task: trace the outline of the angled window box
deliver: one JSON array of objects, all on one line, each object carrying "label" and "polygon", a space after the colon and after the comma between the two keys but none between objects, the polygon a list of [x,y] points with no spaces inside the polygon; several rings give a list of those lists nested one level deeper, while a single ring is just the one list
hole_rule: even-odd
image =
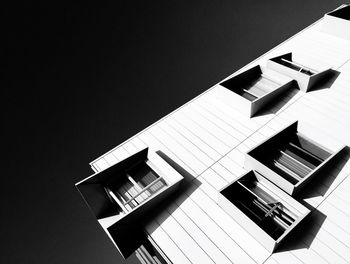
[{"label": "angled window box", "polygon": [[288,195],[273,184],[256,171],[250,171],[224,188],[219,192],[218,199],[218,204],[238,223],[258,241],[270,252],[273,252],[275,249],[285,238],[311,211]]},{"label": "angled window box", "polygon": [[292,81],[291,79],[278,73],[278,72],[263,68],[258,65],[223,82],[222,82],[218,88],[218,98],[230,106],[240,110],[247,116],[251,117],[260,110],[266,106],[278,96],[289,88]]},{"label": "angled window box", "polygon": [[288,53],[283,55],[272,58],[267,61],[267,67],[280,73],[290,77],[291,78],[296,80],[299,86],[300,90],[306,92],[313,88],[319,81],[324,79],[330,72],[331,69],[329,68],[321,70],[321,71],[313,69],[305,65],[303,65],[293,60],[292,53]]},{"label": "angled window box", "polygon": [[326,33],[329,34],[342,38],[350,40],[350,5],[344,5],[339,8],[331,12],[325,14],[325,15],[322,22],[322,26],[321,30]]},{"label": "angled window box", "polygon": [[103,171],[99,172],[76,184],[77,188],[105,231],[125,258],[131,254],[140,246],[140,242],[144,234],[143,225],[151,213],[154,212],[158,204],[165,200],[177,188],[183,177],[162,159],[157,153],[149,151],[147,148],[112,166]]},{"label": "angled window box", "polygon": [[317,175],[325,165],[331,161],[340,152],[343,147],[335,152],[330,151],[318,143],[303,135],[297,130],[298,122],[296,122],[279,132],[256,147],[249,151],[246,155],[244,167],[249,170],[253,169],[260,172],[272,182],[289,194],[292,195],[301,190],[306,183]]}]

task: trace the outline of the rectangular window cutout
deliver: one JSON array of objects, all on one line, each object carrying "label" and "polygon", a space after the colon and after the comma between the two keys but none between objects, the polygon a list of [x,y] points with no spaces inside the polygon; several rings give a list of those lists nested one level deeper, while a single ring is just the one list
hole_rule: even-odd
[{"label": "rectangular window cutout", "polygon": [[274,61],[280,64],[290,68],[297,71],[305,74],[311,76],[319,72],[315,70],[314,70],[303,65],[299,63],[295,62],[292,61],[281,57],[276,58]]},{"label": "rectangular window cutout", "polygon": [[[163,202],[177,189],[183,177],[155,152],[149,152],[147,148],[135,154],[104,170],[99,172],[76,184],[76,186],[86,202],[96,216],[99,222],[124,258],[128,257],[131,254],[139,247],[142,242],[139,238],[144,236],[143,224],[146,219],[157,210],[157,205]],[[132,241],[129,237],[133,237]]]},{"label": "rectangular window cutout", "polygon": [[153,195],[165,187],[167,184],[163,178],[156,173],[149,167],[145,161],[141,161],[134,165],[130,168],[124,171],[124,179],[117,182],[113,181],[105,187],[110,196],[118,205],[122,211],[126,213],[130,211],[139,205],[143,203]]},{"label": "rectangular window cutout", "polygon": [[267,61],[267,67],[278,72],[287,76],[297,81],[299,87],[302,91],[306,92],[310,90],[316,86],[320,81],[325,79],[330,71],[330,68],[320,70],[314,69],[308,65],[304,65],[298,62],[293,59],[292,53],[288,53],[283,55],[272,58]]},{"label": "rectangular window cutout", "polygon": [[246,169],[254,169],[261,172],[273,182],[288,193],[292,195],[297,191],[321,169],[327,163],[341,150],[333,152],[324,148],[321,145],[306,137],[297,131],[297,121],[295,123],[286,128],[247,153],[245,164]]},{"label": "rectangular window cutout", "polygon": [[219,84],[218,97],[230,106],[235,107],[250,117],[263,108],[277,96],[288,89],[292,80],[290,78],[283,76],[275,71],[267,70],[258,65]]},{"label": "rectangular window cutout", "polygon": [[271,183],[256,171],[250,171],[231,184],[220,191],[219,198],[219,205],[250,233],[272,253],[285,237],[309,212],[309,210]]}]

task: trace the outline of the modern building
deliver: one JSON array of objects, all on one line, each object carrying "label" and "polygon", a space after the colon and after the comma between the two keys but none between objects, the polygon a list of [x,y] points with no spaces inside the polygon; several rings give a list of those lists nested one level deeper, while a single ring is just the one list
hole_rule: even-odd
[{"label": "modern building", "polygon": [[350,263],[350,112],[350,5],[343,5],[209,89],[192,100],[92,162],[93,175],[78,183],[77,187],[108,236],[125,258],[135,253],[141,263],[264,263],[268,264],[285,263]]}]

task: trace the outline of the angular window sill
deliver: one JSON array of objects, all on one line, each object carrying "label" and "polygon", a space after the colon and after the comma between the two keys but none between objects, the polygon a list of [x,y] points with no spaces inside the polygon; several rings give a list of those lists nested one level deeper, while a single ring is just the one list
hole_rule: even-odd
[{"label": "angular window sill", "polygon": [[157,206],[177,189],[183,177],[155,152],[151,152],[147,148],[139,152],[102,171],[95,174],[76,184],[77,188],[102,227],[125,259],[130,255],[140,246],[140,242],[144,234],[141,219],[146,220],[156,210]]},{"label": "angular window sill", "polygon": [[266,179],[259,173],[255,171],[250,171],[238,179],[221,190],[218,196],[218,204],[238,223],[270,252],[273,252],[276,248],[285,238],[310,212],[310,210],[285,193]]},{"label": "angular window sill", "polygon": [[309,181],[322,171],[323,167],[336,157],[336,156],[345,146],[335,151],[331,151],[323,147],[323,146],[298,132],[298,121],[285,128],[271,137],[256,147],[249,151],[246,155],[245,164],[245,168],[251,170],[256,170],[260,172],[271,181],[289,194],[292,195],[301,190],[306,184]]},{"label": "angular window sill", "polygon": [[258,65],[223,82],[218,85],[218,99],[222,101],[231,107],[233,107],[244,113],[245,116],[251,117],[270,103],[272,103],[274,99],[291,87],[292,79],[282,75],[275,71],[269,70]]},{"label": "angular window sill", "polygon": [[301,64],[297,62],[293,61],[293,57],[292,53],[288,53],[283,55],[272,58],[267,61],[267,68],[271,69],[287,76],[297,81],[299,87],[301,91],[306,92],[310,91],[313,88],[321,81],[325,79],[329,74],[331,70],[330,68],[320,70],[312,69],[310,67]]}]

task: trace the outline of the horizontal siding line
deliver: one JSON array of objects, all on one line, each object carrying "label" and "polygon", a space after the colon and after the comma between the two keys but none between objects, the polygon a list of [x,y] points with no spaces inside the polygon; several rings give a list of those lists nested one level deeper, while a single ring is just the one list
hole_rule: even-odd
[{"label": "horizontal siding line", "polygon": [[[171,212],[167,209],[166,212],[168,213],[169,217],[173,218],[179,225],[184,231],[185,232],[192,238],[194,243],[196,243],[199,248],[203,251],[203,253],[207,255],[209,259],[211,259],[213,262],[214,264],[214,261],[206,252],[197,242],[188,232],[176,219],[177,218],[173,217]],[[184,253],[176,242],[176,241],[173,240],[169,234],[169,237],[179,249],[184,255],[185,256],[188,258],[186,254]],[[159,227],[161,226],[157,220],[157,222]],[[167,233],[166,230],[163,229],[164,232]],[[128,154],[133,154],[131,153],[130,153]],[[189,261],[191,261],[190,258]]]},{"label": "horizontal siding line", "polygon": [[310,34],[311,35],[305,35],[304,40],[304,44],[308,46],[309,47],[316,46],[322,50],[322,52],[326,52],[326,53],[334,55],[335,53],[337,57],[339,57],[350,56],[350,49],[347,51],[342,48],[338,47],[336,48],[325,45],[325,39],[318,36],[316,38]]},{"label": "horizontal siding line", "polygon": [[[194,170],[185,163],[185,161],[184,161],[166,147],[155,137],[150,133],[148,131],[139,136],[143,136],[143,137],[148,133],[151,138],[151,144],[147,143],[145,137],[144,139],[140,138],[145,144],[151,147],[152,147],[153,144],[152,143],[157,142],[159,143],[154,146],[160,146],[159,145],[163,146],[161,148],[159,147],[159,150],[163,150],[167,155],[169,154],[170,156],[168,157],[172,158],[177,163],[184,169],[189,173],[191,173],[194,177],[198,176]],[[147,139],[148,143],[150,138]],[[175,156],[175,160],[174,157],[171,156]],[[169,151],[166,151],[167,150]]]},{"label": "horizontal siding line", "polygon": [[[183,226],[181,226],[173,216],[171,211],[169,211],[169,205],[166,210],[162,211],[161,216],[157,216],[156,218],[159,225],[169,236],[172,240],[189,260],[192,263],[210,263],[214,264],[214,262],[197,242],[193,238],[186,230]],[[167,224],[170,225],[169,228],[164,229]],[[190,250],[192,251],[189,253],[184,252]],[[181,236],[177,238],[179,239],[175,239],[176,236]],[[176,230],[172,229],[176,226]],[[173,225],[170,223],[173,222]]]},{"label": "horizontal siding line", "polygon": [[[209,166],[214,162],[214,159],[213,159],[197,145],[188,140],[188,139],[174,129],[169,125],[167,123],[163,122],[163,123],[159,124],[160,128],[164,131],[164,133],[168,134],[168,136],[173,138],[177,143],[197,157],[204,165]],[[172,129],[174,134],[172,135],[171,136],[170,132]]]},{"label": "horizontal siding line", "polygon": [[[167,135],[162,131],[158,127],[153,127],[149,132],[155,138],[165,146],[165,145],[169,146],[169,149],[173,149],[173,153],[178,157],[180,156],[183,157],[184,163],[187,163],[190,168],[194,171],[196,176],[201,174],[200,173],[206,169],[205,164],[200,161],[195,155],[183,147],[179,144],[171,137],[167,137]],[[158,132],[154,129],[159,129]]]},{"label": "horizontal siding line", "polygon": [[338,69],[339,69],[349,62],[350,60],[350,58],[346,60],[343,64],[338,67]]},{"label": "horizontal siding line", "polygon": [[[344,143],[341,141],[339,141],[339,137],[337,137],[333,134],[330,133],[326,130],[322,130],[322,135],[327,137],[327,138],[331,140],[339,146],[343,145]],[[286,121],[291,120],[296,121],[295,114],[296,111],[287,111],[289,112],[285,114],[288,114],[290,117],[287,119],[289,120],[285,119],[285,116],[281,116],[277,117],[281,120],[285,120]],[[319,130],[319,127],[317,127],[310,122],[310,120],[306,120],[304,119],[300,122],[307,123],[308,126],[312,127],[316,130]]]},{"label": "horizontal siding line", "polygon": [[[183,255],[190,263],[192,263],[187,257],[184,253],[173,240],[161,226],[157,220],[153,220],[153,223],[157,225],[157,229],[159,229],[172,241],[174,245]],[[115,157],[114,157],[116,160],[116,162],[121,161]],[[107,161],[106,161],[107,163],[109,162]],[[151,236],[153,235],[151,234],[150,234]]]},{"label": "horizontal siding line", "polygon": [[215,86],[237,74],[256,62],[261,60],[267,56],[269,54],[281,47],[286,43],[301,34],[305,31],[317,24],[319,22],[323,20],[323,17],[321,18],[297,33],[279,44],[249,63],[244,67],[236,71],[217,83],[213,85],[208,89],[198,95],[173,111],[161,118],[157,121],[152,124],[122,143],[103,154],[99,157],[89,163],[90,165],[101,158],[105,155],[116,149],[124,144],[130,140],[134,137],[136,137],[154,125],[155,125],[160,122],[167,117],[180,110],[194,101],[212,90]]},{"label": "horizontal siding line", "polygon": [[338,93],[338,94],[334,91],[335,92],[325,94],[321,94],[315,93],[314,96],[313,100],[322,100],[327,99],[326,103],[328,103],[328,104],[338,108],[338,110],[345,111],[350,111],[350,107],[349,106],[345,101],[346,99],[350,99],[350,96],[348,96],[344,94]]},{"label": "horizontal siding line", "polygon": [[[164,145],[164,144],[163,143],[163,145]],[[169,149],[169,151],[170,151],[170,150]],[[174,153],[173,152],[173,154],[174,154]]]},{"label": "horizontal siding line", "polygon": [[[202,111],[203,115],[204,116],[211,122],[221,128],[225,131],[229,131],[227,132],[238,141],[239,141],[246,137],[243,133],[236,129],[231,126],[216,116],[200,105],[197,105],[195,106],[199,108],[198,110],[197,108],[198,112]],[[207,115],[204,115],[204,113],[205,111]],[[212,118],[208,118],[209,115]]]},{"label": "horizontal siding line", "polygon": [[[208,217],[228,235],[236,244],[241,250],[255,262],[258,262],[252,257],[251,253],[249,253],[238,243],[237,242],[234,237],[233,237],[227,233],[227,231],[222,228],[220,224],[219,226],[216,221],[204,210],[203,209],[195,200],[190,197],[188,198],[192,199],[203,212],[208,215]],[[229,218],[236,223],[237,226],[239,226],[234,219],[233,219],[223,211],[223,209],[217,205],[215,200],[214,200],[209,196],[207,194],[202,188],[204,187],[195,183],[193,183],[198,187],[197,191],[198,190],[201,192],[217,206],[217,208]],[[248,240],[253,240],[250,242],[254,242],[258,244],[261,248],[262,249],[267,252],[263,247],[263,246],[258,243],[260,242],[255,241],[254,239],[248,232],[241,228],[246,234],[250,239]],[[256,247],[253,251],[257,250],[257,248]],[[237,240],[238,238],[238,237],[236,238]]]},{"label": "horizontal siding line", "polygon": [[[222,252],[210,238],[206,236],[205,232],[199,228],[193,220],[187,216],[185,212],[179,207],[177,207],[176,210],[177,210],[183,214],[194,227],[200,231],[200,235],[201,233],[209,243],[219,252],[220,252],[220,260],[221,258],[220,262],[216,262],[217,263],[222,263],[222,257],[224,257],[225,262],[227,262],[234,263],[224,254],[226,253]],[[181,224],[180,218],[179,221],[174,215],[174,219],[177,221],[180,226]],[[193,236],[191,236],[197,243],[198,239],[193,238]],[[211,259],[215,262],[215,259],[218,257],[213,258],[211,257]],[[200,247],[204,250],[204,246]],[[173,216],[174,213],[170,214]],[[175,205],[172,206],[175,207]],[[210,258],[210,255],[208,255],[209,256]]]},{"label": "horizontal siding line", "polygon": [[[207,121],[207,123],[205,127],[204,124],[196,119],[193,115],[193,112],[191,116],[188,112],[183,114],[185,114],[185,115],[199,126],[201,127],[218,140],[222,142],[224,144],[229,148],[232,148],[232,145],[222,138],[229,138],[230,136],[225,132],[218,128],[216,130],[217,133],[222,135],[220,136],[219,136],[215,133],[211,129],[206,127],[211,122]],[[212,127],[215,131],[215,125],[212,124]],[[203,120],[205,118],[202,118],[202,122]]]},{"label": "horizontal siding line", "polygon": [[215,161],[217,159],[221,156],[220,154],[205,141],[192,132],[193,131],[188,130],[186,126],[183,126],[176,121],[175,119],[171,120],[167,119],[167,123],[174,129],[184,137],[188,140],[192,142],[197,146],[201,145],[200,146],[200,149],[209,155],[211,159]]},{"label": "horizontal siding line", "polygon": [[[185,200],[191,201],[197,208],[201,212],[206,215],[207,219],[209,219],[211,223],[213,223],[217,229],[218,228],[224,235],[225,233],[226,238],[228,239],[237,246],[237,248],[243,252],[247,257],[251,259],[252,263],[256,262],[255,260],[251,258],[252,257],[240,247],[233,238],[229,235],[208,215],[206,211],[201,208],[189,195],[188,198]],[[229,258],[231,262],[240,264],[239,263],[232,260],[232,256],[229,256],[228,253],[230,253],[232,249],[226,251],[225,255],[229,257]],[[187,216],[191,219],[193,218],[192,214],[189,214],[184,211]],[[196,222],[199,229],[201,229],[200,225],[199,227],[197,221],[191,220],[195,222]],[[180,208],[181,208],[181,204],[179,204],[177,203]],[[207,236],[209,235],[205,232],[205,233]]]},{"label": "horizontal siding line", "polygon": [[[172,152],[172,151],[169,150],[169,152],[173,153]],[[167,148],[165,146],[162,147]],[[191,199],[190,196],[189,199]],[[173,154],[175,155],[174,152]],[[216,224],[215,221],[214,223]],[[227,235],[230,237],[228,234]],[[162,144],[161,142],[160,144]],[[239,246],[238,244],[237,246]],[[167,151],[167,153],[168,153],[168,152]],[[201,208],[201,210],[202,210],[202,209]],[[205,212],[204,211],[204,213],[205,213]],[[232,239],[232,238],[231,237],[231,239]],[[234,240],[233,239],[233,241],[234,241]],[[235,241],[235,243],[236,243],[236,242]],[[248,256],[249,256],[249,255],[248,254]]]},{"label": "horizontal siding line", "polygon": [[[345,118],[350,111],[345,98],[350,98],[350,92],[347,88],[349,80],[345,75],[350,72],[350,67],[341,71],[341,74],[331,88],[329,94],[316,92],[304,94],[291,95],[291,99],[284,98],[277,104],[273,106],[267,111],[265,116],[256,117],[247,121],[240,117],[238,112],[225,105],[216,105],[221,102],[214,97],[215,85],[127,140],[90,163],[95,172],[106,168],[126,157],[128,153],[134,153],[141,145],[158,148],[205,185],[199,186],[192,180],[191,184],[196,185],[200,193],[215,203],[214,194],[218,191],[218,187],[233,180],[242,175],[236,175],[244,170],[244,156],[247,151],[285,126],[293,121],[302,117],[302,122],[310,123],[321,118],[326,120],[325,124],[316,124],[320,127],[328,125],[322,132],[336,143],[350,142],[346,132],[350,126],[341,116],[343,113]],[[346,261],[350,261],[340,254],[350,245],[350,228],[346,225],[341,225],[338,220],[337,215],[343,220],[350,216],[347,210],[350,202],[340,194],[350,187],[348,161],[341,170],[332,172],[329,176],[331,180],[323,182],[321,188],[329,188],[325,196],[311,201],[323,213],[327,216],[327,225],[316,223],[324,233],[318,237],[316,233],[314,248],[285,252],[283,258],[273,255],[267,256],[265,260],[260,262],[242,247],[209,215],[204,205],[199,205],[197,199],[187,193],[186,197],[232,240],[235,245],[251,259],[258,263],[273,261],[281,263],[282,259],[297,258],[301,261],[316,259],[327,262],[331,259],[332,252]],[[313,28],[321,19],[281,44],[229,76],[225,80],[246,69],[256,62],[262,62],[271,54],[286,47],[290,44],[294,44],[293,51],[306,55],[313,64],[326,64],[330,62],[336,64],[343,63],[338,68],[342,68],[349,63],[350,59],[345,61],[341,58],[341,54],[347,54],[347,50],[338,52],[337,48],[344,46],[342,41],[338,41],[333,45],[330,38],[321,34]],[[201,250],[205,251],[199,243],[181,223],[172,215],[171,210],[167,209],[168,216],[176,222]],[[327,237],[334,239],[344,246],[340,249],[329,247],[325,241]],[[197,226],[205,236],[223,255],[228,257],[207,234]],[[319,35],[319,43],[307,38],[309,34]],[[186,215],[190,221],[194,223],[189,212],[185,212],[179,207],[178,209]],[[174,241],[158,223],[161,229],[177,247],[178,241]],[[195,125],[202,129],[203,133],[196,133]],[[185,123],[181,122],[181,115],[188,119]],[[217,142],[221,142],[222,146],[216,149]],[[299,242],[307,245],[306,238]],[[212,261],[214,256],[205,252]],[[189,260],[184,252],[178,247],[184,256]],[[340,230],[344,232],[344,239],[341,235]],[[333,233],[331,227],[339,232]],[[216,179],[208,177],[216,175]],[[204,140],[210,135],[210,140]],[[230,139],[229,143],[223,138]],[[316,43],[312,48],[312,41]],[[325,255],[328,251],[331,256]],[[344,206],[339,208],[340,203]],[[308,233],[313,234],[311,229]],[[326,252],[321,251],[324,247]]]},{"label": "horizontal siding line", "polygon": [[[337,69],[344,63],[344,58],[336,58],[333,56],[328,56],[321,50],[316,50],[317,47],[312,48],[303,45],[303,47],[294,47],[293,53],[296,53],[300,58],[301,56],[305,59],[299,63],[303,64],[308,67],[314,68],[317,70],[324,70],[328,68]],[[306,61],[311,61],[310,65],[306,65]],[[298,58],[296,61],[299,62]]]},{"label": "horizontal siding line", "polygon": [[[327,101],[322,101],[317,98],[305,98],[305,100],[299,103],[313,110],[315,113],[325,115],[323,114],[327,114],[330,118],[332,120],[342,124],[345,126],[349,126],[350,129],[350,124],[349,124],[345,121],[344,116],[345,118],[347,117],[343,114],[344,112],[343,110],[339,108],[335,110]],[[316,108],[311,106],[312,104],[313,106],[316,102],[319,108],[320,105],[322,110],[317,109],[317,111],[316,112]],[[344,115],[340,116],[336,113],[338,112]]]},{"label": "horizontal siding line", "polygon": [[[164,253],[171,259],[174,264],[179,263],[191,263],[190,261],[172,240],[168,234],[163,230],[163,228],[158,226],[158,227],[156,231],[157,232],[150,232],[146,230],[146,233],[151,236],[154,241],[158,241],[156,240],[159,239],[159,235],[163,235],[162,239],[163,239],[162,248],[161,248]],[[165,245],[164,244],[164,238],[168,240],[170,242],[171,246],[171,250],[168,250],[170,251],[164,249]],[[157,223],[153,222],[153,225],[157,225]],[[158,234],[156,235],[154,233]],[[158,246],[160,246],[159,243]],[[179,262],[176,261],[179,260]]]},{"label": "horizontal siding line", "polygon": [[[315,231],[317,233],[306,231],[312,235],[310,236],[314,236],[322,242],[324,241],[323,239],[319,239],[319,236],[326,236],[325,239],[327,239],[328,242],[332,242],[333,244],[331,245],[334,245],[334,243],[340,243],[343,248],[345,248],[344,250],[345,252],[349,252],[350,248],[341,240],[339,240],[339,238],[335,236],[329,231],[326,229],[322,228],[322,223],[320,226],[318,223],[314,224],[321,228],[320,229]],[[337,251],[335,251],[338,255],[343,256],[345,256],[345,254],[343,254]],[[330,249],[335,250],[334,246]],[[336,247],[336,249],[339,249],[339,247]],[[333,241],[330,241],[331,240]]]},{"label": "horizontal siding line", "polygon": [[[315,237],[311,245],[311,249],[315,241],[323,245],[323,248],[316,250],[318,249],[314,248],[312,249],[319,255],[324,258],[327,262],[332,263],[342,264],[341,263],[347,264],[349,260],[346,260],[346,258],[344,258],[344,255],[340,254],[334,250],[335,249],[331,247],[325,243],[321,240],[316,237]],[[327,252],[322,251],[324,250],[328,250]],[[333,255],[328,255],[331,254]],[[336,256],[336,260],[335,258]]]},{"label": "horizontal siding line", "polygon": [[[330,221],[334,222],[332,223],[334,224],[344,231],[346,233],[349,235],[350,235],[350,230],[346,230],[343,225],[339,225],[339,223],[334,221],[333,217],[329,216],[331,215],[326,214]],[[323,208],[319,208],[325,205],[327,204],[325,203],[330,203],[326,200],[328,199],[326,199],[322,201],[317,207],[322,214],[323,212]],[[329,204],[329,206],[335,209],[336,210],[338,209],[336,208],[331,204]],[[338,217],[337,219],[339,220]]]},{"label": "horizontal siding line", "polygon": [[[346,210],[347,209],[349,210],[350,208],[350,204],[347,202],[342,201],[342,199],[338,197],[338,196],[335,191],[334,193],[333,191],[332,195],[328,195],[327,200],[327,201],[349,218],[349,222],[350,220],[350,216],[349,211]],[[340,203],[340,207],[338,204],[338,203]],[[344,207],[342,206],[341,205],[344,205]]]},{"label": "horizontal siding line", "polygon": [[333,36],[319,32],[318,30],[314,30],[309,32],[309,34],[306,34],[302,37],[308,40],[313,40],[314,38],[317,39],[317,44],[319,44],[326,48],[331,49],[345,55],[350,53],[350,46],[345,42],[343,40]]},{"label": "horizontal siding line", "polygon": [[189,129],[198,136],[201,135],[200,137],[203,137],[203,140],[214,145],[209,145],[222,155],[226,153],[231,149],[228,146],[214,136],[213,135],[186,116],[185,116],[180,113],[179,114],[177,114],[181,116],[175,116],[176,120],[179,119],[183,122],[187,124]]},{"label": "horizontal siding line", "polygon": [[[299,249],[300,251],[298,252],[294,251],[291,251],[289,252],[297,258],[304,263],[308,263],[311,264],[315,263],[320,264],[324,263],[329,263],[329,262],[325,260],[315,252],[312,249],[308,249],[308,253],[310,254],[306,254],[303,252],[302,251],[304,249]],[[312,261],[308,262],[310,261],[305,262],[305,258],[307,258]],[[312,251],[315,255],[311,255]],[[302,254],[304,253],[304,255],[299,256]],[[317,256],[319,257],[317,260]],[[316,259],[314,258],[315,256],[316,258]]]},{"label": "horizontal siding line", "polygon": [[[221,119],[222,121],[236,129],[245,136],[246,134],[250,134],[252,131],[252,129],[247,127],[245,124],[247,122],[242,122],[229,116],[227,113],[219,109],[216,104],[212,104],[211,102],[207,101],[203,98],[201,98],[197,103],[204,108],[204,104],[207,109],[205,109],[217,118]],[[235,127],[231,126],[233,121],[235,123]]]}]

